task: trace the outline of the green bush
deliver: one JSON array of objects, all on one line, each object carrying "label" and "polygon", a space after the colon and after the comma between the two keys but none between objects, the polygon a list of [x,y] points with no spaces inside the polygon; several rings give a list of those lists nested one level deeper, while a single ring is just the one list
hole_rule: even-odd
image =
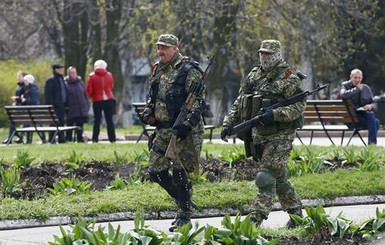
[{"label": "green bush", "polygon": [[[51,62],[42,60],[32,61],[23,63],[18,61],[12,60],[6,61],[0,61],[0,66],[2,67],[2,71],[0,74],[0,91],[2,91],[2,95],[0,98],[0,107],[2,108],[6,105],[11,104],[11,98],[14,94],[17,82],[17,72],[21,70],[34,76],[37,84],[39,88],[39,96],[40,102],[43,102],[43,98],[44,86],[46,80],[52,73],[51,66]],[[0,127],[8,126],[8,121],[5,110],[0,110]]]}]

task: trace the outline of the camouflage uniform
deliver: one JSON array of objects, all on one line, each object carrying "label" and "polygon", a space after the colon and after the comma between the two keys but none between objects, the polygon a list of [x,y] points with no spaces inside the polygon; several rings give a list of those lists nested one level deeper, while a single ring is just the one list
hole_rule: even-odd
[{"label": "camouflage uniform", "polygon": [[[176,152],[178,157],[172,161],[164,156],[173,134],[172,126],[180,109],[180,101],[185,102],[190,89],[199,84],[202,74],[197,67],[191,68],[188,72],[184,84],[184,88],[176,91],[174,85],[178,76],[181,72],[182,67],[186,61],[191,61],[191,59],[182,55],[177,52],[169,64],[156,64],[153,70],[153,78],[162,70],[162,75],[151,83],[159,83],[156,99],[154,99],[153,90],[151,84],[148,98],[142,118],[146,121],[146,117],[151,115],[155,117],[156,121],[155,137],[152,142],[149,157],[149,170],[151,179],[155,182],[159,183],[176,201],[179,208],[174,227],[170,228],[171,229],[184,224],[190,222],[190,215],[195,204],[191,200],[192,190],[192,186],[191,182],[188,178],[188,173],[194,172],[198,167],[200,153],[203,141],[204,126],[201,117],[203,101],[205,92],[203,87],[193,104],[192,112],[187,115],[187,119],[183,124],[193,128],[185,140],[178,140]],[[175,43],[176,36],[169,34],[164,34],[159,37],[157,44],[168,46],[169,43]],[[173,109],[174,113],[170,112],[170,108],[179,105],[179,107]]]},{"label": "camouflage uniform", "polygon": [[[301,201],[290,182],[288,181],[286,171],[286,164],[292,148],[292,143],[295,137],[296,121],[301,121],[301,116],[305,108],[306,102],[299,102],[291,105],[282,107],[272,110],[272,123],[268,125],[259,124],[254,126],[251,131],[251,141],[248,147],[252,148],[252,156],[258,163],[259,170],[256,177],[256,184],[260,190],[255,201],[251,218],[258,225],[262,224],[263,219],[267,219],[268,215],[271,211],[275,196],[278,195],[279,200],[284,210],[291,214],[301,214]],[[225,118],[223,124],[224,128],[231,128],[243,120],[250,119],[244,117],[245,111],[250,111],[250,106],[259,105],[252,109],[251,114],[245,117],[251,117],[256,115],[261,108],[268,106],[295,94],[302,92],[300,86],[301,80],[282,58],[279,41],[273,40],[264,40],[259,51],[273,54],[266,59],[261,61],[261,66],[256,67],[242,80],[239,95],[233,104],[229,113]],[[252,96],[252,105],[246,103],[245,98],[250,95]]]}]

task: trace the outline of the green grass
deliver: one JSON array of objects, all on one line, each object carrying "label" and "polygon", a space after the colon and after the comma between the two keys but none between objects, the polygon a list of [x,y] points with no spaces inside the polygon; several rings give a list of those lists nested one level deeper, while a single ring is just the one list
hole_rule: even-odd
[{"label": "green grass", "polygon": [[[1,200],[0,211],[0,220],[9,219],[16,219],[35,218],[43,220],[49,217],[56,216],[93,216],[99,213],[134,212],[138,210],[142,210],[146,212],[152,212],[170,210],[175,210],[176,206],[169,196],[157,184],[149,183],[144,183],[140,185],[132,185],[126,190],[95,191],[87,194],[82,194],[71,196],[48,196],[44,199],[34,200],[30,201],[26,200],[18,200],[6,198]],[[300,196],[307,199],[324,198],[333,198],[339,196],[381,194],[385,194],[384,171],[370,172],[362,172],[346,170],[339,170],[335,172],[318,175],[308,175],[291,179],[292,182]],[[244,206],[252,203],[257,193],[257,189],[253,181],[244,181],[238,182],[230,181],[232,182],[210,183],[198,184],[194,186],[194,199],[200,208],[215,208],[222,209],[227,208],[242,209]]]},{"label": "green grass", "polygon": [[[139,154],[147,150],[147,143],[128,143],[122,144],[118,143],[114,144],[106,144],[102,143],[98,144],[85,144],[67,143],[65,144],[29,144],[11,145],[7,147],[0,147],[0,162],[3,162],[7,164],[13,163],[18,152],[28,152],[30,157],[36,158],[35,159],[32,164],[47,162],[49,163],[58,162],[63,162],[74,152],[81,154],[81,158],[85,161],[91,161],[112,162],[114,155],[114,150],[120,155],[128,154],[127,155]],[[214,144],[208,143],[203,145],[202,156],[204,157],[206,151],[213,156],[217,156],[227,150],[236,148],[238,149],[243,147],[239,145],[223,145],[219,146]]]},{"label": "green grass", "polygon": [[[158,185],[150,183],[144,183],[140,185],[131,185],[128,190],[97,191],[71,196],[48,196],[44,199],[34,200],[18,200],[6,198],[0,200],[0,220],[9,219],[36,218],[43,220],[53,216],[91,216],[101,213],[126,212],[130,211],[134,212],[141,209],[147,212],[153,212],[165,210],[176,209],[176,205]],[[385,171],[376,171],[368,172],[364,171],[340,169],[336,171],[319,174],[306,174],[300,177],[290,178],[301,198],[321,198],[330,199],[341,196],[364,195],[385,195],[385,184],[384,177]],[[46,162],[65,162],[75,152],[85,161],[114,162],[114,151],[121,155],[135,155],[140,154],[147,150],[147,144],[143,143],[111,144],[78,144],[68,143],[53,145],[49,144],[39,145],[35,144],[29,145],[13,145],[6,147],[0,147],[0,162],[7,164],[13,164],[18,152],[28,152],[30,158],[36,158],[31,164],[38,164]],[[252,203],[257,193],[257,189],[253,181],[232,182],[202,183],[194,186],[194,199],[201,208],[230,208],[240,209]],[[315,154],[334,155],[338,152],[342,152],[348,149],[356,153],[368,148],[360,147],[342,147],[338,146],[328,147],[311,146],[308,150],[303,146],[295,146],[295,149],[300,155],[310,151]],[[242,151],[242,145],[208,143],[203,145],[202,157],[208,156],[217,158],[230,150],[237,151]],[[370,147],[382,162],[385,157],[383,147]],[[140,127],[132,130],[140,130]]]}]

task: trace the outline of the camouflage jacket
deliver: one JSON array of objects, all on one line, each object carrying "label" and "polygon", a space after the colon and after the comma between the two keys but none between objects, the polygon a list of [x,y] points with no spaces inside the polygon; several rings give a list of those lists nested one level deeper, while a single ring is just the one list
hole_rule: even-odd
[{"label": "camouflage jacket", "polygon": [[[159,82],[159,87],[158,92],[156,97],[156,101],[152,101],[150,94],[147,97],[146,106],[144,110],[144,114],[151,114],[155,115],[156,121],[160,123],[173,121],[168,112],[167,108],[172,102],[170,102],[170,96],[168,96],[169,92],[173,85],[182,67],[183,63],[191,58],[177,54],[177,56],[166,68],[160,78],[151,82],[153,83]],[[185,90],[182,99],[185,100],[189,91],[189,89],[199,83],[202,76],[200,72],[197,69],[193,68],[189,70],[185,83]],[[193,104],[192,111],[197,110],[201,111],[202,105],[205,96],[205,89],[203,89],[196,99]],[[153,76],[157,74],[155,70]],[[151,83],[150,84],[150,92],[151,94]],[[187,118],[190,116],[188,114]]]},{"label": "camouflage jacket", "polygon": [[[275,102],[285,99],[297,93],[303,92],[300,86],[301,84],[301,79],[296,75],[294,70],[289,67],[286,62],[280,62],[272,71],[268,72],[263,71],[260,67],[255,67],[241,82],[239,93],[239,95],[233,104],[230,111],[223,121],[223,126],[232,127],[241,122],[242,120],[241,116],[242,108],[242,98],[246,95],[251,94],[254,96],[261,96],[261,98],[267,98],[275,100]],[[276,123],[289,124],[302,115],[306,105],[305,101],[278,108],[273,110],[274,120]],[[263,136],[267,136],[263,133],[264,129],[263,126],[253,127],[253,138]],[[288,130],[288,134],[294,133],[294,129]],[[280,134],[285,130],[281,130],[275,133]]]}]

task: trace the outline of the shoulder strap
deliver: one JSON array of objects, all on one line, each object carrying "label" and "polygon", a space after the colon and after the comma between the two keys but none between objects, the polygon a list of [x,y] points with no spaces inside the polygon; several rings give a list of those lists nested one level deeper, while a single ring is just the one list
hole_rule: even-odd
[{"label": "shoulder strap", "polygon": [[175,80],[175,84],[178,85],[184,85],[188,74],[191,69],[193,68],[197,69],[203,76],[203,71],[200,67],[198,62],[197,62],[191,58],[187,57],[182,60],[181,68]]}]

